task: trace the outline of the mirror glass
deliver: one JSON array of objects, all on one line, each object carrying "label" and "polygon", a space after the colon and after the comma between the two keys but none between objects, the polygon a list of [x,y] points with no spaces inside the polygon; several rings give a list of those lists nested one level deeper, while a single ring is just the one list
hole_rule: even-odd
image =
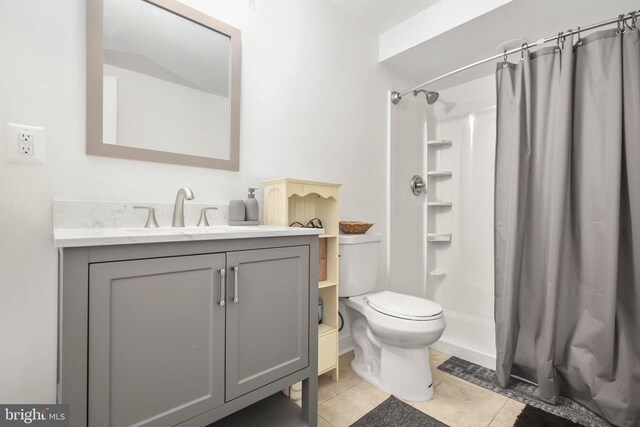
[{"label": "mirror glass", "polygon": [[229,160],[231,154],[230,131],[230,63],[231,41],[230,37],[144,0],[103,0],[103,59],[102,142],[107,145],[132,147],[218,159]]}]

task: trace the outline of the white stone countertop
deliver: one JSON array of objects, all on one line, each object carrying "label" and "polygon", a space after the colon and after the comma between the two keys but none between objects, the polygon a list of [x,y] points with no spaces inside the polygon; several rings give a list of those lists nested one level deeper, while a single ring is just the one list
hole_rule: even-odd
[{"label": "white stone countertop", "polygon": [[211,240],[275,237],[309,235],[319,235],[324,233],[324,229],[312,228],[264,226],[239,226],[215,225],[208,227],[193,227],[175,228],[171,227],[149,228],[64,228],[54,229],[54,244],[56,248],[75,247],[82,247],[133,244]]}]

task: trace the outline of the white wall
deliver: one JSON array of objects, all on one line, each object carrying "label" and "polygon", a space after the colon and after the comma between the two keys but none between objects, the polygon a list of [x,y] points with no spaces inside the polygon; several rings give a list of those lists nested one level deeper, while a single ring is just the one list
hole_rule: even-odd
[{"label": "white wall", "polygon": [[[356,24],[324,0],[256,0],[256,13],[246,13],[246,2],[193,0],[189,3],[243,30],[243,64],[240,173],[86,156],[85,151],[85,0],[3,0],[0,4],[0,126],[8,121],[45,127],[47,162],[39,166],[6,162],[5,148],[0,148],[0,402],[41,403],[54,402],[56,375],[57,258],[52,241],[52,199],[172,201],[179,186],[191,186],[199,202],[221,202],[245,196],[245,189],[267,178],[288,176],[344,183],[341,206],[343,217],[371,219],[378,224],[373,230],[384,231],[385,217],[386,90],[408,87],[411,82],[394,81],[377,62],[377,35]],[[0,146],[6,146],[5,131],[0,131]]]}]

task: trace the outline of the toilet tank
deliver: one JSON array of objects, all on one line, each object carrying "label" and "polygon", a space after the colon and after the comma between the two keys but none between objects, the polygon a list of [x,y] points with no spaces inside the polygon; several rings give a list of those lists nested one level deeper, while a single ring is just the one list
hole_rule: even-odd
[{"label": "toilet tank", "polygon": [[340,255],[339,268],[339,297],[345,297],[354,296],[364,294],[374,290],[377,282],[378,268],[379,264],[381,233],[375,233],[357,234],[341,234],[339,238],[339,251]]}]

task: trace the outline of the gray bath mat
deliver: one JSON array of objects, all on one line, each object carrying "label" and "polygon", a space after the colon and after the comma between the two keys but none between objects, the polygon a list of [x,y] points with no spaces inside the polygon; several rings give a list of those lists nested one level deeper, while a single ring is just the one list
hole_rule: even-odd
[{"label": "gray bath mat", "polygon": [[537,393],[538,387],[529,383],[512,378],[508,387],[504,389],[499,385],[495,371],[452,356],[439,366],[438,369],[482,387],[503,395],[520,402],[566,419],[587,427],[611,427],[609,423],[576,402],[566,397],[560,397],[557,405],[548,404],[538,398]]},{"label": "gray bath mat", "polygon": [[429,416],[396,398],[392,396],[386,400],[354,423],[351,427],[447,427],[447,425]]}]

